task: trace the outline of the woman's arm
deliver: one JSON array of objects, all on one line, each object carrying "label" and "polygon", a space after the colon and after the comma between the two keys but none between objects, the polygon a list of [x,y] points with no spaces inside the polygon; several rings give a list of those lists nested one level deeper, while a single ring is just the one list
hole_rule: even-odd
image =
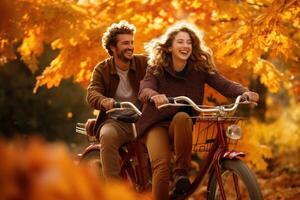
[{"label": "woman's arm", "polygon": [[158,91],[158,82],[157,77],[153,74],[153,70],[152,69],[148,67],[147,70],[146,74],[143,80],[141,81],[140,86],[139,95],[139,99],[142,103],[146,103],[151,99],[155,105],[155,107],[157,107],[161,105],[169,102],[165,94],[160,94]]},{"label": "woman's arm", "polygon": [[151,97],[159,94],[157,91],[157,79],[153,73],[153,71],[149,66],[146,71],[146,73],[143,79],[142,81],[141,79],[139,93],[138,97],[139,99],[142,103],[146,103]]},{"label": "woman's arm", "polygon": [[213,74],[206,73],[205,77],[206,81],[206,83],[215,89],[220,93],[225,96],[230,98],[234,98],[237,97],[237,96],[249,91],[246,87],[244,87],[240,84],[230,80],[226,78],[222,75],[217,72],[216,72]]}]

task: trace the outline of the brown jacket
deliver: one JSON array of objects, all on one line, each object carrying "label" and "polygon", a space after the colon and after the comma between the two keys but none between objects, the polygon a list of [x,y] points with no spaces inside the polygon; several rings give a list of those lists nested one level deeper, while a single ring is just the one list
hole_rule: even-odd
[{"label": "brown jacket", "polygon": [[[195,102],[202,105],[204,94],[204,86],[207,84],[218,91],[218,92],[227,97],[234,98],[249,90],[239,84],[229,80],[217,72],[210,74],[206,72],[197,70],[188,66],[187,67],[183,76],[177,76],[172,67],[164,68],[162,73],[154,75],[152,70],[148,68],[145,78],[141,82],[140,86],[139,99],[144,103],[142,115],[136,124],[137,132],[141,137],[151,126],[160,122],[169,120],[182,108],[174,107],[166,108],[159,110],[151,103],[148,102],[151,97],[157,94],[165,94],[167,97],[186,96],[190,98]],[[195,117],[198,113],[193,110],[191,114]]]},{"label": "brown jacket", "polygon": [[[111,57],[96,65],[94,69],[90,83],[87,89],[87,101],[94,109],[101,110],[97,118],[96,124],[94,130],[95,133],[98,133],[101,124],[105,121],[106,117],[105,111],[101,106],[101,101],[108,97],[113,98],[119,83],[119,77],[117,73],[115,64],[114,63],[113,57]],[[133,91],[137,97],[140,82],[144,77],[147,66],[147,58],[142,55],[134,55],[134,56],[130,64],[130,68],[128,74],[129,80],[131,84]]]}]

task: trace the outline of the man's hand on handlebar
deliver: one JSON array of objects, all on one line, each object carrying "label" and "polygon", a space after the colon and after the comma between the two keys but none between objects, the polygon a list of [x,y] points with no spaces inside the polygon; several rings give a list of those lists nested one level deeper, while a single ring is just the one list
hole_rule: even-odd
[{"label": "man's hand on handlebar", "polygon": [[114,105],[115,100],[112,98],[106,98],[101,101],[101,105],[106,111],[111,109],[115,106]]},{"label": "man's hand on handlebar", "polygon": [[155,95],[150,98],[150,102],[151,100],[155,105],[157,109],[160,105],[161,105],[169,103],[169,101],[165,94],[157,94],[159,95]]}]

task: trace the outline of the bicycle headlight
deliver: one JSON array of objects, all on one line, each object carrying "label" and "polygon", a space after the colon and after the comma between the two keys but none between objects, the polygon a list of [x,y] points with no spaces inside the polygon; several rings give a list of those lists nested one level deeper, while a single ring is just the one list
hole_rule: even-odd
[{"label": "bicycle headlight", "polygon": [[237,125],[235,124],[233,124],[229,126],[228,127],[226,131],[226,136],[231,139],[236,140],[240,139],[242,135],[242,132],[241,128]]}]

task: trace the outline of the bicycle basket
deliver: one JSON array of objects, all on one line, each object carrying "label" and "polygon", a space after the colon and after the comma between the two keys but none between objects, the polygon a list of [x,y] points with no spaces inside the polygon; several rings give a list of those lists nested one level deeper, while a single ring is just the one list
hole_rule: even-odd
[{"label": "bicycle basket", "polygon": [[[229,117],[219,118],[212,116],[198,116],[200,117],[196,117],[196,122],[194,126],[193,133],[193,146],[192,148],[193,152],[201,152],[208,153],[211,149],[218,133],[218,121],[221,126],[223,126],[225,131],[226,131],[228,126],[232,124],[237,124],[241,127],[243,123],[244,118],[236,117]],[[238,141],[239,140],[234,140],[227,138],[225,134],[224,137],[226,137],[227,142],[229,150],[234,150]]]}]

